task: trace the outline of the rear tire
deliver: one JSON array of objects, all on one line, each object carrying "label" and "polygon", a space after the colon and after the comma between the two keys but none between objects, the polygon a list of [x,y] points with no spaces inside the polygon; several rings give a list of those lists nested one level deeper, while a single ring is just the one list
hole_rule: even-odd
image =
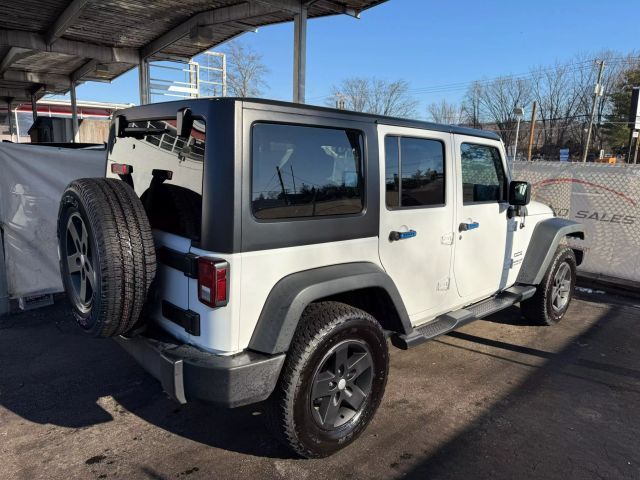
[{"label": "rear tire", "polygon": [[520,306],[523,316],[533,324],[550,326],[556,324],[564,317],[573,296],[576,278],[576,259],[573,250],[568,247],[561,247],[556,252],[551,263],[534,296],[522,302]]},{"label": "rear tire", "polygon": [[156,271],[155,249],[152,234],[142,203],[130,187],[120,180],[103,178],[77,179],[69,184],[62,196],[58,217],[58,234],[60,265],[62,280],[77,322],[84,331],[95,337],[110,337],[126,333],[139,321]]},{"label": "rear tire", "polygon": [[388,351],[386,339],[378,322],[366,312],[338,302],[321,302],[310,305],[304,312],[290,349],[277,386],[270,400],[270,423],[275,435],[285,444],[300,456],[308,458],[319,458],[328,456],[350,444],[363,432],[373,418],[383,396],[388,373]]}]

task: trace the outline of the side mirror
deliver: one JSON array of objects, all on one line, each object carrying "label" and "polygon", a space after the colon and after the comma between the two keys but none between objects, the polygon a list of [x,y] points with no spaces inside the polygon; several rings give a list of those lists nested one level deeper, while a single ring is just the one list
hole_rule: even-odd
[{"label": "side mirror", "polygon": [[516,207],[521,206],[525,206],[530,203],[531,195],[531,186],[528,182],[524,181],[511,181],[509,187],[509,204]]},{"label": "side mirror", "polygon": [[176,123],[177,135],[182,138],[188,138],[191,134],[192,129],[194,120],[192,113],[190,109],[185,107],[177,111]]}]

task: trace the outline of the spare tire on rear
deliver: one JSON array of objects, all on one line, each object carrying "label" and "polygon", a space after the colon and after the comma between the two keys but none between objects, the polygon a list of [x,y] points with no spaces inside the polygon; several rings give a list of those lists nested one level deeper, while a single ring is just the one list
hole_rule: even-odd
[{"label": "spare tire on rear", "polygon": [[68,185],[62,196],[58,217],[58,235],[60,266],[63,283],[77,321],[84,331],[96,337],[110,337],[124,334],[131,330],[140,320],[148,294],[156,273],[156,260],[154,243],[149,222],[141,202],[131,187],[121,180],[105,178],[77,179]]}]

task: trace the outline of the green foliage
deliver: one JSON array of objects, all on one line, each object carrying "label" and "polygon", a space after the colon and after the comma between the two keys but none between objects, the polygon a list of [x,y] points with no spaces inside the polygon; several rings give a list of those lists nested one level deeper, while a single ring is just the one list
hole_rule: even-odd
[{"label": "green foliage", "polygon": [[615,153],[623,153],[627,150],[630,134],[630,130],[626,123],[628,119],[631,105],[631,96],[633,87],[640,86],[640,67],[626,71],[623,76],[623,80],[618,88],[615,92],[610,94],[611,112],[607,117],[607,122],[603,127],[603,133],[609,144]]}]

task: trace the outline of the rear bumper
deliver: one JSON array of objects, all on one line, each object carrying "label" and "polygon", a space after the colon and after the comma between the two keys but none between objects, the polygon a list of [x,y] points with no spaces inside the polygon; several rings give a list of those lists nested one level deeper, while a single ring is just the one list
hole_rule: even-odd
[{"label": "rear bumper", "polygon": [[229,407],[236,407],[259,402],[265,399],[274,391],[286,354],[268,355],[250,351],[245,351],[232,356],[219,356],[199,350],[190,345],[173,343],[165,338],[161,340],[139,335],[134,337],[117,337],[116,341],[131,355],[153,376],[159,380],[165,392],[178,402],[183,403],[196,399]]}]

